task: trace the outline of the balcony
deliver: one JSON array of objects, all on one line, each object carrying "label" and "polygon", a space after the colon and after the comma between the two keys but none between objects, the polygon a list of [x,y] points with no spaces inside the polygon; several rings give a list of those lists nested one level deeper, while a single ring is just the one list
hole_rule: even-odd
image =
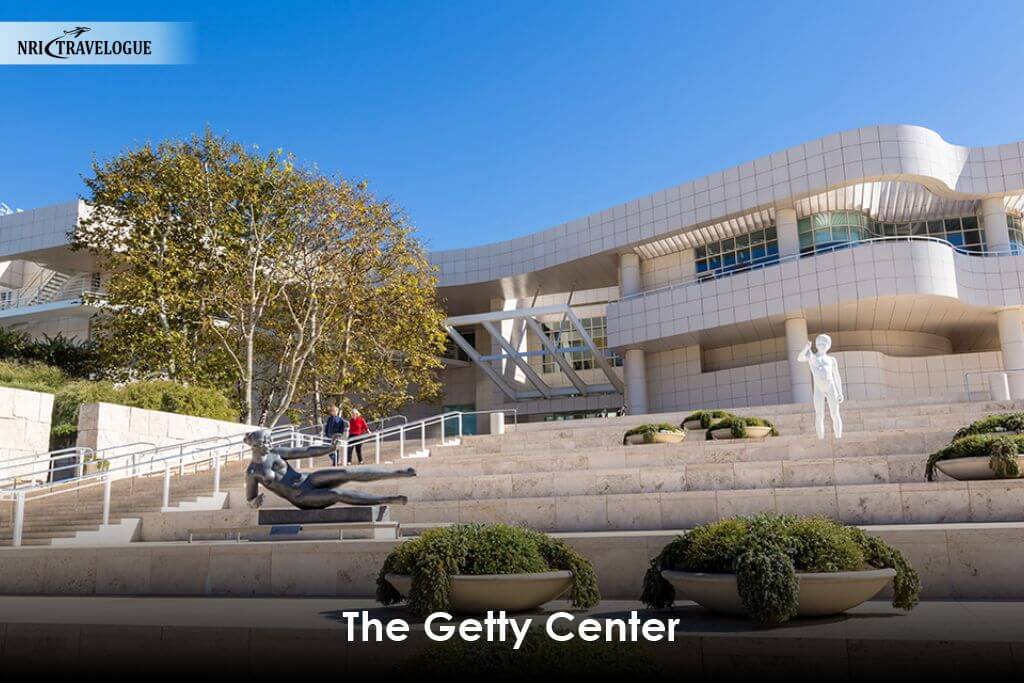
[{"label": "balcony", "polygon": [[13,289],[0,289],[0,319],[7,325],[38,314],[53,311],[67,312],[77,308],[92,308],[95,304],[95,299],[103,295],[99,275],[94,273],[72,273],[44,269],[24,287]]},{"label": "balcony", "polygon": [[801,258],[793,256],[711,277],[706,274],[622,298],[607,305],[609,346],[616,349],[636,347],[660,350],[698,343],[717,346],[784,335],[781,326],[787,316],[800,315],[827,329],[888,329],[899,319],[902,327],[935,323],[940,329],[952,323],[931,320],[937,315],[948,312],[947,320],[957,320],[957,332],[967,332],[1000,307],[1024,305],[1024,257],[1013,253],[970,252],[938,239],[923,237],[877,238]]}]

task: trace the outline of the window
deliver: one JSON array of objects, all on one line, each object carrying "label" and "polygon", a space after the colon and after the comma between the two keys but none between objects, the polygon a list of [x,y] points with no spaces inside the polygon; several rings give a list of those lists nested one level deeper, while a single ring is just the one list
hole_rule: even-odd
[{"label": "window", "polygon": [[[574,370],[589,370],[597,367],[593,354],[585,348],[579,334],[568,319],[564,319],[559,323],[541,323],[545,333],[558,348],[571,349],[585,349],[567,351],[564,356]],[[591,337],[596,347],[603,350],[607,348],[607,339],[606,316],[580,319],[582,327]],[[542,373],[556,373],[562,371],[552,355],[545,353],[542,358]],[[621,357],[614,354],[607,354],[610,365],[617,367],[622,365]]]},{"label": "window", "polygon": [[702,277],[712,277],[731,271],[774,262],[778,260],[778,245],[776,229],[774,226],[695,248],[696,273]]},{"label": "window", "polygon": [[801,254],[810,254],[851,246],[863,240],[879,237],[900,237],[919,236],[940,239],[966,251],[982,251],[985,245],[983,233],[975,216],[969,216],[941,220],[919,221],[901,223],[872,221],[868,216],[857,212],[837,211],[820,213],[798,220],[798,228]]},{"label": "window", "polygon": [[1024,226],[1022,226],[1022,220],[1021,216],[1007,214],[1007,224],[1009,232],[1011,254],[1016,255],[1024,254]]},{"label": "window", "polygon": [[800,249],[800,254],[810,254],[819,251],[827,251],[846,245],[851,245],[871,237],[869,218],[861,213],[840,211],[815,214],[798,220],[798,229]]},{"label": "window", "polygon": [[[445,358],[461,361],[470,361],[469,357],[463,349],[457,345],[451,337],[446,338],[446,347],[443,356]],[[457,330],[470,346],[475,347],[475,330],[471,329],[457,329]]]}]

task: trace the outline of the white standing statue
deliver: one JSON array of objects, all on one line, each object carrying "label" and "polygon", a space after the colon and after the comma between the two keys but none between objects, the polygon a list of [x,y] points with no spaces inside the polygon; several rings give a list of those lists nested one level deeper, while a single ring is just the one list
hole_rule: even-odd
[{"label": "white standing statue", "polygon": [[820,440],[825,438],[824,418],[825,402],[827,398],[835,438],[839,439],[842,435],[842,423],[839,406],[844,400],[840,375],[836,359],[827,355],[832,343],[829,335],[821,334],[815,338],[816,353],[811,351],[812,346],[810,341],[799,355],[798,360],[809,364],[813,380],[813,399],[815,411],[815,424],[817,436]]}]

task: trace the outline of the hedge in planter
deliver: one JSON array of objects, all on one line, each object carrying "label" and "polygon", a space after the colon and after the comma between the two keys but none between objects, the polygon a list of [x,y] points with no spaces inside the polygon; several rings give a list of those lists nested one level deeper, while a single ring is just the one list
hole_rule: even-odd
[{"label": "hedge in planter", "polygon": [[643,424],[626,431],[623,437],[622,445],[627,445],[628,441],[628,437],[635,435],[643,435],[643,440],[645,444],[653,443],[655,435],[660,432],[681,433],[685,433],[681,428],[675,425],[667,423],[661,423],[657,424]]},{"label": "hedge in planter", "polygon": [[580,608],[594,607],[600,599],[595,572],[590,562],[566,544],[543,533],[520,527],[498,524],[491,525],[467,524],[431,530],[396,547],[387,557],[377,579],[377,600],[385,605],[400,603],[404,597],[384,578],[388,574],[404,574],[412,576],[412,587],[405,599],[411,612],[420,616],[449,609],[453,575],[523,574],[565,570],[572,572],[570,596],[573,606]]},{"label": "hedge in planter", "polygon": [[825,518],[762,514],[751,517],[737,517],[697,527],[670,542],[651,563],[645,576],[641,600],[651,608],[671,607],[675,600],[675,589],[661,575],[662,570],[735,574],[740,597],[744,607],[754,620],[763,623],[783,623],[796,615],[798,604],[797,572],[828,572],[855,571],[866,567],[895,569],[893,607],[910,610],[917,604],[920,587],[919,576],[898,550],[852,526],[846,526]]},{"label": "hedge in planter", "polygon": [[1024,412],[992,415],[976,421],[969,425],[958,430],[954,436],[953,441],[972,435],[995,433],[1019,433],[1024,432]]},{"label": "hedge in planter", "polygon": [[988,457],[990,467],[998,478],[1015,478],[1021,476],[1017,457],[1024,452],[1024,434],[996,434],[976,434],[956,439],[949,445],[930,455],[928,459],[925,472],[927,481],[934,481],[936,462],[954,459],[976,457]]},{"label": "hedge in planter", "polygon": [[754,417],[745,417],[732,415],[723,419],[714,425],[714,429],[710,430],[706,433],[706,440],[713,440],[712,432],[719,429],[730,429],[733,438],[745,438],[747,435],[747,427],[770,427],[769,436],[778,436],[778,432],[773,423],[766,419]]},{"label": "hedge in planter", "polygon": [[708,411],[700,410],[692,413],[685,418],[680,425],[684,424],[691,421],[699,421],[702,429],[708,429],[713,422],[726,418],[734,417],[733,414],[723,410],[712,410]]}]

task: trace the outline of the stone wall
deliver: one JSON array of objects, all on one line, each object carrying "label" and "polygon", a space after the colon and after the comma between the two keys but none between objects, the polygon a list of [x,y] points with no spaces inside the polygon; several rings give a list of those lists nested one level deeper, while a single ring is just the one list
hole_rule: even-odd
[{"label": "stone wall", "polygon": [[[707,408],[724,408],[782,404],[792,402],[789,367],[784,359],[712,371],[702,371],[701,350],[697,345],[647,354],[647,382],[650,412],[668,412]],[[996,351],[920,356],[892,356],[876,351],[839,351],[832,354],[838,361],[846,398],[852,400],[900,400],[915,397],[929,397],[950,400],[965,400],[964,373],[970,373],[970,389],[974,397],[988,392],[988,378],[982,373],[999,370],[1002,366],[1000,353]]]},{"label": "stone wall", "polygon": [[[49,440],[53,400],[53,394],[4,387],[0,387],[0,463],[30,455],[44,453],[49,450]],[[27,475],[30,468],[20,468],[4,474]],[[45,479],[45,472],[40,475]]]},{"label": "stone wall", "polygon": [[[0,595],[28,594],[61,595],[326,596],[372,598],[377,572],[397,541],[368,540],[360,541],[152,543],[68,548],[0,548]],[[923,598],[1024,599],[1018,568],[1024,561],[1024,524],[938,524],[929,526],[875,526],[866,529],[902,550],[921,575]],[[650,559],[676,535],[675,531],[625,532],[556,534],[594,562],[602,596],[607,599],[637,599],[644,574]]]},{"label": "stone wall", "polygon": [[124,447],[130,444],[140,444],[160,446],[212,437],[233,435],[245,432],[250,428],[244,424],[104,403],[86,403],[80,407],[78,421],[78,445],[96,450]]}]

